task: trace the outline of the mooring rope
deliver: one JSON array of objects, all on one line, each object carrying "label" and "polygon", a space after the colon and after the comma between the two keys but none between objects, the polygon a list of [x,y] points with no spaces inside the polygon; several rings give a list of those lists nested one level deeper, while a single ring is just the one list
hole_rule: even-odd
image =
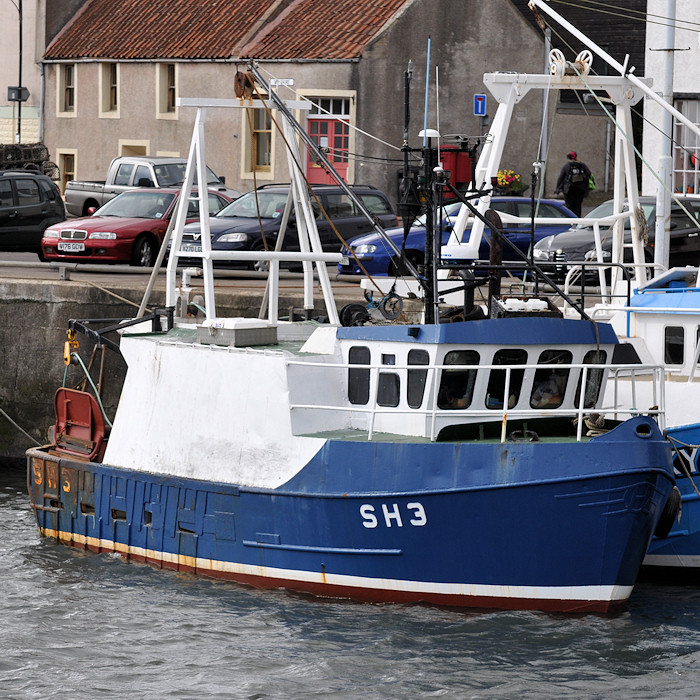
[{"label": "mooring rope", "polygon": [[39,442],[25,430],[12,419],[1,407],[0,409],[0,413],[16,428],[28,438],[38,447],[42,444]]}]

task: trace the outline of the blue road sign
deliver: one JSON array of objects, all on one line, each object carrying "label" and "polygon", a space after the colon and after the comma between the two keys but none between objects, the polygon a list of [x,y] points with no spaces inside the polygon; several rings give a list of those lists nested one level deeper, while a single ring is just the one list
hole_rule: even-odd
[{"label": "blue road sign", "polygon": [[474,94],[474,116],[486,116],[486,94]]}]

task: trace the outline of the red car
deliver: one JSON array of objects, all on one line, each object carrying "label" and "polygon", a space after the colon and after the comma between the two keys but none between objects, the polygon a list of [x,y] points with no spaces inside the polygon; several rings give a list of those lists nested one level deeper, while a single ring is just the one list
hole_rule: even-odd
[{"label": "red car", "polygon": [[[91,216],[67,220],[46,229],[41,242],[43,256],[48,261],[62,261],[93,263],[108,263],[127,262],[133,266],[152,267],[170,220],[175,212],[180,189],[152,189],[127,190],[105,204]],[[210,216],[234,200],[221,192],[210,190],[208,196]],[[188,221],[198,219],[198,199],[191,199],[188,210]]]}]

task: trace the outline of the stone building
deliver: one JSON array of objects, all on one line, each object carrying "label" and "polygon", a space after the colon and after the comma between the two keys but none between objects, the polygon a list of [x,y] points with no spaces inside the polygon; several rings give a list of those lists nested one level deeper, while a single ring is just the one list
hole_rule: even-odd
[{"label": "stone building", "polygon": [[[541,72],[545,69],[546,38],[525,0],[337,0],[331,3],[306,0],[151,0],[147,3],[129,0],[24,0],[25,14],[34,7],[36,25],[33,63],[38,83],[22,113],[35,114],[35,133],[47,144],[65,179],[103,179],[111,158],[125,154],[187,154],[195,110],[177,107],[177,97],[233,97],[234,76],[253,58],[267,77],[293,85],[278,88],[283,97],[310,99],[312,110],[298,114],[350,182],[372,184],[385,190],[395,199],[402,155],[404,108],[404,73],[412,60],[409,144],[420,147],[418,135],[424,124],[441,132],[444,146],[475,146],[485,131],[489,117],[474,116],[474,96],[485,92],[482,73],[496,71]],[[517,170],[528,183],[533,160],[548,159],[547,189],[550,193],[566,152],[576,149],[597,175],[599,188],[606,186],[611,168],[610,124],[596,103],[569,94],[553,95],[544,120],[542,95],[532,93],[517,108],[502,166]],[[211,111],[208,122],[209,165],[234,188],[246,190],[265,182],[289,180],[281,141],[261,108],[227,113]],[[645,48],[646,0],[620,0],[614,6],[553,4],[555,8],[621,62],[627,56],[641,76],[650,53]],[[571,60],[582,47],[579,42],[554,26],[550,40]],[[322,181],[325,175],[307,154],[304,166],[309,181]],[[643,104],[636,119],[635,140],[641,144]],[[487,94],[487,116],[495,114],[495,100]],[[596,59],[593,71],[605,74],[609,69]],[[2,53],[12,55],[12,30]],[[686,71],[682,80],[692,83],[694,72]],[[3,14],[17,12],[10,2]],[[13,68],[6,79],[14,85]],[[538,152],[542,140],[547,153]],[[3,113],[12,115],[12,104]]]}]

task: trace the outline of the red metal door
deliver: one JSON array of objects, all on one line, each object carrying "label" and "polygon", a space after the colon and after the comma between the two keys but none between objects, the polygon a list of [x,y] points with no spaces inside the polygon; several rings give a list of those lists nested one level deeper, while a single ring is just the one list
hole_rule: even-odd
[{"label": "red metal door", "polygon": [[[337,119],[319,118],[310,118],[308,122],[308,132],[310,136],[319,147],[323,149],[330,162],[343,179],[347,180],[348,164],[349,128],[347,124]],[[334,180],[327,174],[312,152],[307,151],[307,179],[312,184],[334,184]]]}]

